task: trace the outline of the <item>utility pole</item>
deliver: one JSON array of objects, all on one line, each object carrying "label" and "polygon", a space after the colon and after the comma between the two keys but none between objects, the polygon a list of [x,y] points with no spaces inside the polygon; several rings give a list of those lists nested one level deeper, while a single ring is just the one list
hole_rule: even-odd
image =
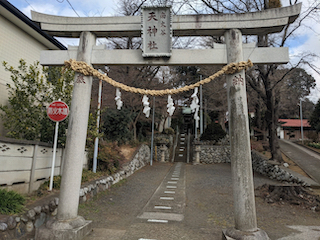
[{"label": "utility pole", "polygon": [[301,126],[301,133],[302,145],[304,140],[303,129],[303,122],[302,107],[302,99],[300,99],[300,112]]},{"label": "utility pole", "polygon": [[[203,102],[202,87],[204,86],[200,85],[200,137],[203,133],[204,128],[203,121]],[[200,82],[202,79],[202,75],[200,75]]]},{"label": "utility pole", "polygon": [[155,110],[155,97],[153,97],[153,107],[152,122],[152,131],[151,146],[151,151],[150,162],[151,167],[153,163],[153,157],[154,145],[153,147],[154,143],[154,126]]},{"label": "utility pole", "polygon": [[[96,122],[97,130],[97,136],[99,133],[100,117],[101,99],[102,85],[102,81],[103,80],[99,79],[99,91],[98,95],[97,118],[97,124]],[[93,172],[96,173],[97,165],[98,146],[99,140],[98,135],[95,139],[94,149],[93,164]]]}]

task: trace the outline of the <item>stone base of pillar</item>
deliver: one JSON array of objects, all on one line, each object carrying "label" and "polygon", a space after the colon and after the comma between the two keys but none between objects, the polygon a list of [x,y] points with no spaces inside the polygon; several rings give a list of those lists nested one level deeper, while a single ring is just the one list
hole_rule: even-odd
[{"label": "stone base of pillar", "polygon": [[234,228],[228,228],[230,229],[223,230],[222,233],[222,240],[270,240],[266,232],[260,229],[255,230],[257,231],[247,232],[238,230]]},{"label": "stone base of pillar", "polygon": [[55,219],[50,220],[45,224],[40,227],[41,228],[36,229],[35,240],[71,240],[69,239],[76,240],[82,240],[91,230],[92,232],[92,221],[87,221],[82,217],[78,216],[77,218],[69,220],[64,221],[60,221]]}]

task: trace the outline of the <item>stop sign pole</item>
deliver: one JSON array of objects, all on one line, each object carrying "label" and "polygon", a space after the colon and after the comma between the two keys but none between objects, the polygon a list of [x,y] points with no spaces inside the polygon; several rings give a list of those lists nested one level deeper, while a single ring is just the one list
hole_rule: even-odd
[{"label": "stop sign pole", "polygon": [[49,191],[52,191],[54,172],[56,155],[57,143],[58,136],[59,122],[62,121],[67,118],[67,117],[69,113],[69,109],[68,105],[59,99],[58,101],[55,101],[51,103],[47,109],[47,114],[48,116],[51,120],[56,122],[55,131],[54,141],[53,152],[53,156],[50,181],[49,187]]}]

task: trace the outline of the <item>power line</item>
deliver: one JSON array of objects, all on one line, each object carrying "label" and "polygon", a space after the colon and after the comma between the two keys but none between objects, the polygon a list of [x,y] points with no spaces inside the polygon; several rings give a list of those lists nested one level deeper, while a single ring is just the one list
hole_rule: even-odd
[{"label": "power line", "polygon": [[[72,5],[69,1],[70,0],[66,0],[72,9],[76,14],[79,18],[80,16],[76,11]],[[62,3],[65,1],[63,0],[59,1],[61,0],[56,0],[57,2]]]},{"label": "power line", "polygon": [[35,11],[36,11],[30,3],[26,0],[24,1]]},{"label": "power line", "polygon": [[69,4],[70,6],[77,15],[79,18],[80,16],[79,15],[75,10],[72,5],[69,1],[70,0],[66,0]]}]

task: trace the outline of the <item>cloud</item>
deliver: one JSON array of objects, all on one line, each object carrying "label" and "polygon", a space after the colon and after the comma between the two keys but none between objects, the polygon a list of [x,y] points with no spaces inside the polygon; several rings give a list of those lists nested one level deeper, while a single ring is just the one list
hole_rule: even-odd
[{"label": "cloud", "polygon": [[21,13],[22,12],[30,18],[31,18],[31,11],[34,11],[47,14],[54,15],[58,15],[59,10],[55,5],[41,2],[42,3],[34,3],[28,2],[31,4],[27,6],[20,9]]},{"label": "cloud", "polygon": [[31,18],[31,10],[47,14],[63,16],[69,16],[73,17],[78,15],[74,12],[76,11],[81,17],[113,16],[116,8],[116,4],[114,0],[85,0],[79,1],[73,0],[69,0],[72,6],[76,10],[74,11],[66,0],[53,0],[49,2],[41,0],[29,0],[24,2],[17,0],[10,0],[10,3],[16,7],[26,15]]},{"label": "cloud", "polygon": [[89,0],[84,0],[80,1],[77,1],[77,7],[73,6],[76,8],[82,9],[82,16],[96,17],[103,16],[113,16],[115,13],[116,8],[116,4],[114,0],[93,0],[95,1]]}]

